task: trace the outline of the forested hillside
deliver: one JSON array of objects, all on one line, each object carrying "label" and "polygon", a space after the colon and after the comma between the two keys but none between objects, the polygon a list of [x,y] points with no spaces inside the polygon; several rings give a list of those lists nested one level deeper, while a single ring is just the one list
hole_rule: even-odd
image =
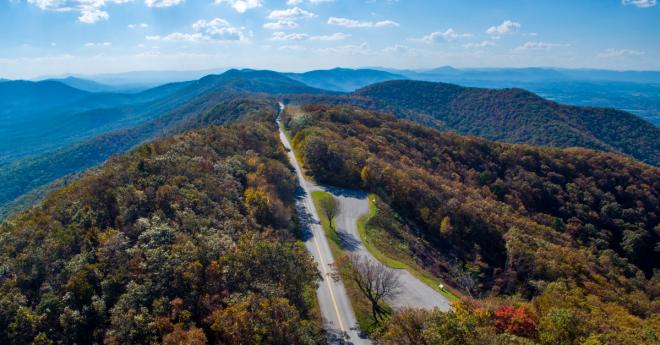
[{"label": "forested hillside", "polygon": [[[231,70],[219,75],[210,75],[196,81],[170,84],[155,88],[130,97],[136,97],[141,101],[135,104],[89,110],[81,113],[62,114],[48,117],[48,121],[42,118],[33,126],[49,133],[43,137],[37,129],[33,135],[26,135],[19,123],[14,130],[0,127],[0,133],[12,132],[7,135],[7,142],[0,142],[0,163],[4,152],[13,155],[23,148],[32,150],[39,148],[38,154],[7,161],[0,168],[0,208],[9,203],[16,206],[22,203],[12,201],[25,194],[66,175],[78,172],[101,163],[114,154],[121,153],[148,140],[211,124],[221,124],[244,118],[249,118],[256,113],[267,112],[273,114],[276,109],[276,102],[272,100],[265,101],[266,94],[289,93],[315,94],[324,92],[305,85],[275,72],[250,70]],[[83,108],[89,103],[120,96],[111,94],[95,94],[74,105]],[[27,137],[34,140],[24,141]],[[20,133],[20,139],[15,136]]]},{"label": "forested hillside", "polygon": [[6,203],[28,192],[63,176],[78,172],[101,163],[114,154],[121,153],[149,139],[175,134],[188,129],[198,128],[210,124],[220,124],[260,116],[272,116],[275,112],[275,107],[273,102],[257,96],[247,99],[235,93],[220,91],[192,101],[164,114],[158,118],[134,127],[115,131],[95,137],[50,153],[32,158],[15,161],[0,169],[0,204]]},{"label": "forested hillside", "polygon": [[41,109],[62,105],[79,100],[89,95],[89,93],[66,85],[55,81],[32,82],[19,80],[20,81],[5,81],[0,84],[0,119],[4,120],[7,115],[16,110],[27,111],[35,111]]},{"label": "forested hillside", "polygon": [[[658,341],[660,332],[657,310],[660,293],[659,268],[660,170],[623,156],[576,148],[558,149],[506,144],[440,132],[389,116],[355,108],[308,105],[295,115],[288,113],[284,120],[293,135],[293,145],[302,157],[308,173],[321,183],[367,189],[377,194],[402,217],[403,224],[381,224],[406,252],[428,270],[448,281],[467,295],[488,300],[480,302],[463,302],[451,313],[402,313],[383,331],[384,343],[435,344],[432,337],[459,337],[466,344],[484,343],[477,340],[500,333],[548,344],[596,343],[617,344],[640,344]],[[419,334],[417,341],[403,342],[406,334]]]},{"label": "forested hillside", "polygon": [[450,84],[400,80],[375,84],[359,90],[352,94],[361,104],[360,97],[374,102],[369,105],[372,109],[391,112],[398,117],[412,120],[442,130],[452,130],[462,134],[481,136],[490,140],[546,146],[565,147],[576,146],[623,153],[656,166],[660,165],[660,129],[630,113],[607,108],[568,106],[549,101],[523,89],[493,89],[467,88]]},{"label": "forested hillside", "polygon": [[320,278],[314,263],[301,244],[294,242],[293,203],[295,176],[288,166],[271,117],[265,116],[253,121],[222,127],[211,127],[138,147],[126,155],[113,157],[99,169],[92,170],[79,180],[52,194],[40,205],[10,218],[0,226],[0,344],[155,344],[262,344],[314,344],[322,341],[321,333],[310,309],[316,280]]}]

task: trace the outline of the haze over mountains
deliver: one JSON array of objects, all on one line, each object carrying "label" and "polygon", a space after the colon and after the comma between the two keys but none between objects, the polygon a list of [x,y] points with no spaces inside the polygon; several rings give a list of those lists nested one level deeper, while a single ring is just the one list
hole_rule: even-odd
[{"label": "haze over mountains", "polygon": [[438,79],[435,81],[456,82],[469,80],[492,81],[510,81],[529,82],[552,81],[599,81],[622,82],[649,84],[660,84],[660,71],[619,71],[596,69],[576,69],[535,67],[523,68],[466,68],[462,69],[446,66],[437,68],[425,70],[409,70],[383,69],[415,79]]},{"label": "haze over mountains", "polygon": [[311,86],[323,89],[337,91],[350,92],[371,84],[392,80],[405,79],[408,78],[400,74],[396,74],[374,69],[361,69],[357,70],[353,69],[336,68],[329,70],[319,70],[302,73],[285,73],[286,76],[292,79],[297,80]]},{"label": "haze over mountains", "polygon": [[[0,170],[0,175],[5,179],[0,184],[0,203],[5,203],[31,190],[65,175],[70,174],[100,163],[113,154],[123,152],[144,141],[160,135],[170,134],[203,125],[225,123],[233,110],[224,111],[222,101],[229,101],[249,92],[264,93],[319,93],[324,92],[270,71],[233,70],[220,75],[210,75],[196,81],[168,84],[136,94],[93,94],[89,97],[98,97],[109,102],[107,106],[92,110],[86,109],[81,112],[62,113],[58,102],[53,105],[52,112],[42,113],[32,113],[30,121],[45,123],[41,131],[32,131],[33,135],[26,137],[19,116],[5,118],[14,127],[7,127],[1,147],[7,164]],[[74,100],[69,106],[73,109],[85,108],[90,99],[79,95],[80,91],[76,90]],[[39,141],[43,142],[43,148],[37,151]],[[33,84],[41,90],[43,82]],[[246,108],[240,108],[242,115]]]},{"label": "haze over mountains", "polygon": [[[660,71],[617,71],[597,69],[531,68],[455,68],[448,65],[440,68],[421,70],[404,70],[375,67],[370,69],[354,69],[338,68],[327,70],[318,70],[301,73],[284,73],[289,77],[315,87],[335,91],[349,92],[374,83],[391,80],[407,79],[451,83],[460,85],[490,88],[522,88],[536,93],[545,98],[566,104],[609,107],[624,110],[637,115],[656,125],[660,125]],[[126,92],[136,92],[167,83],[199,79],[206,75],[223,73],[225,69],[196,71],[148,71],[65,77],[48,79],[56,80],[85,91]]]},{"label": "haze over mountains", "polygon": [[[209,75],[197,80],[171,83],[139,92],[122,93],[112,92],[113,87],[92,81],[75,78],[35,82],[23,81],[7,81],[0,83],[1,128],[0,159],[3,167],[0,171],[0,204],[5,204],[32,190],[61,177],[100,163],[111,155],[125,151],[142,142],[169,133],[174,133],[208,124],[220,124],[235,118],[232,101],[246,94],[285,94],[292,99],[307,95],[326,102],[357,104],[376,110],[384,111],[434,127],[506,142],[556,146],[579,146],[624,153],[655,165],[660,161],[658,128],[622,111],[564,106],[548,101],[523,90],[496,90],[465,88],[454,85],[409,81],[386,81],[406,79],[406,75],[374,70],[333,69],[303,73],[283,73],[251,70],[230,70],[220,75]],[[519,71],[528,80],[558,73],[534,70]],[[434,72],[448,76],[466,74],[458,70],[443,68]],[[613,74],[621,79],[632,77],[617,72]],[[486,71],[494,79],[499,73]],[[360,89],[350,94],[340,92]],[[652,80],[653,75],[644,78]]]}]

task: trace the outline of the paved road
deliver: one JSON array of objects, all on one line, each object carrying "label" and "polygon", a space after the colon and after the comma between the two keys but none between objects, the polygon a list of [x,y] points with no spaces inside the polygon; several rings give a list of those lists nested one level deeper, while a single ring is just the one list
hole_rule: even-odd
[{"label": "paved road", "polygon": [[[342,244],[346,250],[365,256],[375,261],[376,260],[366,249],[360,240],[359,234],[357,230],[357,220],[369,211],[369,206],[368,195],[361,191],[348,190],[334,187],[312,186],[312,190],[319,189],[333,194],[338,203],[338,211],[335,217],[335,222]],[[445,297],[419,280],[407,271],[392,269],[397,275],[401,284],[401,292],[394,298],[387,301],[389,305],[396,309],[400,309],[404,307],[411,307],[429,309],[438,308],[445,311],[450,309],[451,302]]]},{"label": "paved road", "polygon": [[[324,278],[317,291],[321,311],[331,343],[372,344],[369,340],[360,336],[354,312],[342,283],[330,278],[331,266],[334,261],[311,197],[311,191],[320,190],[331,193],[338,200],[338,211],[335,218],[335,223],[343,246],[346,250],[366,256],[372,260],[377,261],[366,249],[360,240],[357,228],[357,220],[369,210],[368,195],[364,192],[316,185],[306,180],[292,150],[291,144],[280,128],[280,139],[287,150],[290,163],[294,166],[300,184],[296,197],[296,205],[305,236],[305,245],[315,259]],[[427,309],[437,308],[444,310],[450,310],[450,301],[405,270],[393,270],[398,276],[401,283],[401,292],[387,303],[394,308],[413,307]],[[284,105],[280,103],[280,110],[284,110]]]},{"label": "paved road", "polygon": [[[305,245],[316,261],[324,278],[318,288],[317,292],[321,313],[324,320],[324,325],[327,332],[330,344],[353,344],[357,345],[372,344],[370,340],[360,335],[358,330],[357,321],[344,287],[341,281],[336,281],[330,276],[331,266],[334,260],[322,228],[310,194],[312,189],[304,177],[301,169],[294,155],[290,143],[284,134],[280,129],[280,139],[287,150],[290,163],[294,166],[300,185],[296,194],[296,206],[305,238]],[[284,105],[280,103],[280,109],[283,110]]]}]

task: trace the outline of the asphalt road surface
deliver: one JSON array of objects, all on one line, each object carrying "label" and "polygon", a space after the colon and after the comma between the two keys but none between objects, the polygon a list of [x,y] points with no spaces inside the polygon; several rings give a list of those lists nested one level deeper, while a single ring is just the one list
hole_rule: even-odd
[{"label": "asphalt road surface", "polygon": [[[378,261],[366,249],[360,240],[357,228],[357,220],[369,211],[369,203],[368,196],[365,192],[331,187],[321,187],[316,187],[332,194],[338,202],[338,211],[335,216],[335,224],[343,247],[348,251],[367,257],[371,260]],[[395,309],[400,309],[404,307],[410,307],[428,309],[438,308],[445,311],[451,309],[451,302],[445,297],[418,279],[406,270],[396,269],[391,269],[398,276],[401,287],[400,292],[393,298],[386,302]]]},{"label": "asphalt road surface", "polygon": [[[280,129],[280,138],[288,153],[289,161],[295,169],[300,184],[296,196],[296,207],[304,234],[305,246],[314,258],[324,279],[319,286],[317,292],[320,308],[328,338],[330,344],[352,344],[359,345],[372,343],[369,339],[360,334],[355,315],[344,287],[341,281],[336,281],[330,276],[334,260],[322,228],[320,224],[320,220],[313,204],[310,186],[303,176],[302,171],[294,155],[290,144],[284,133]],[[280,109],[283,110],[284,106],[280,103]]]},{"label": "asphalt road surface", "polygon": [[[324,278],[317,291],[320,308],[326,330],[331,344],[371,344],[370,340],[360,334],[355,315],[342,282],[336,281],[330,276],[334,260],[311,197],[311,191],[320,190],[332,193],[338,203],[338,211],[335,217],[335,223],[344,249],[367,257],[371,260],[376,260],[366,249],[360,240],[357,228],[357,220],[370,209],[368,196],[365,192],[331,187],[318,186],[306,180],[285,133],[280,129],[280,138],[287,151],[288,158],[298,177],[299,187],[296,193],[296,206],[304,236],[305,245],[316,261]],[[394,308],[413,307],[427,309],[437,308],[449,311],[451,303],[448,299],[419,280],[407,271],[391,269],[398,275],[401,286],[400,293],[386,302]],[[280,112],[285,108],[280,102]]]}]

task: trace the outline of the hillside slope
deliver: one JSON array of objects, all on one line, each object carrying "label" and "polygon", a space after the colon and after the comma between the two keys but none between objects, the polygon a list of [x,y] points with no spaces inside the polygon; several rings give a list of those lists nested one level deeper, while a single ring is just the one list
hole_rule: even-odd
[{"label": "hillside slope", "polygon": [[14,112],[32,112],[70,103],[81,99],[91,94],[56,81],[49,81],[35,82],[19,80],[16,81],[5,81],[0,84],[0,118],[3,122],[7,119],[8,115]]},{"label": "hillside slope", "polygon": [[272,120],[268,118],[226,127],[213,127],[141,146],[126,155],[115,157],[80,180],[52,194],[39,206],[17,215],[0,225],[0,344],[58,343],[99,344],[207,343],[240,344],[258,343],[315,344],[322,342],[321,331],[312,320],[311,300],[318,275],[316,266],[301,244],[294,242],[293,203],[295,177],[289,169]]},{"label": "hillside slope", "polygon": [[[124,152],[132,147],[150,139],[212,124],[222,124],[265,111],[272,115],[276,112],[275,101],[262,102],[267,94],[288,93],[322,94],[326,91],[309,87],[275,72],[248,70],[230,70],[221,75],[211,75],[196,81],[165,85],[139,94],[142,99],[156,98],[149,101],[116,107],[95,109],[70,116],[55,128],[61,128],[68,123],[74,123],[78,128],[86,123],[93,124],[93,130],[85,136],[77,132],[61,139],[58,131],[48,138],[59,138],[59,140],[47,140],[50,144],[64,143],[55,149],[51,146],[35,155],[11,161],[0,168],[0,206],[36,188],[63,176],[81,171],[102,162],[113,154]],[[12,150],[13,146],[8,143],[7,149]],[[33,143],[28,146],[33,149],[37,144]]]},{"label": "hillside slope", "polygon": [[[161,100],[171,101],[170,96],[185,87],[186,83],[171,84],[134,94],[110,93],[89,93],[74,89],[54,81],[49,82],[26,82],[21,92],[12,88],[10,93],[0,93],[0,103],[21,102],[26,104],[3,108],[0,118],[0,165],[22,157],[44,153],[96,135],[116,129],[129,127],[153,116],[163,109]],[[56,93],[50,88],[44,89],[44,83],[73,94],[68,96]],[[53,95],[57,100],[49,100]]]},{"label": "hillside slope", "polygon": [[0,204],[4,204],[28,192],[63,176],[81,171],[101,163],[114,154],[125,152],[135,146],[148,140],[211,124],[219,125],[258,115],[273,115],[275,111],[274,102],[266,102],[262,99],[247,100],[233,93],[220,92],[212,97],[211,95],[183,105],[165,113],[160,117],[126,129],[117,130],[76,143],[46,154],[16,161],[0,169]]},{"label": "hillside slope", "polygon": [[[409,256],[468,295],[502,297],[492,303],[509,307],[513,301],[533,312],[532,319],[552,318],[557,308],[564,308],[580,321],[573,324],[581,329],[576,336],[610,340],[604,343],[630,344],[647,343],[644,333],[660,335],[660,322],[652,317],[657,306],[660,255],[655,249],[660,242],[658,227],[660,220],[660,170],[623,156],[577,148],[557,149],[505,144],[440,132],[389,116],[355,108],[307,105],[297,117],[286,116],[285,123],[293,135],[293,145],[300,154],[310,175],[320,183],[366,189],[377,194],[394,213],[377,222],[383,236],[393,243],[388,249],[390,254]],[[538,334],[535,328],[524,336],[535,339]]]},{"label": "hillside slope", "polygon": [[366,98],[372,101],[371,109],[391,112],[401,118],[410,119],[443,130],[452,130],[461,134],[474,135],[497,141],[559,147],[577,146],[623,153],[656,166],[660,165],[660,128],[626,112],[604,108],[569,106],[546,100],[530,92],[519,89],[496,90],[492,89],[467,88],[449,84],[414,81],[390,81],[369,86],[351,94],[357,98]]}]

